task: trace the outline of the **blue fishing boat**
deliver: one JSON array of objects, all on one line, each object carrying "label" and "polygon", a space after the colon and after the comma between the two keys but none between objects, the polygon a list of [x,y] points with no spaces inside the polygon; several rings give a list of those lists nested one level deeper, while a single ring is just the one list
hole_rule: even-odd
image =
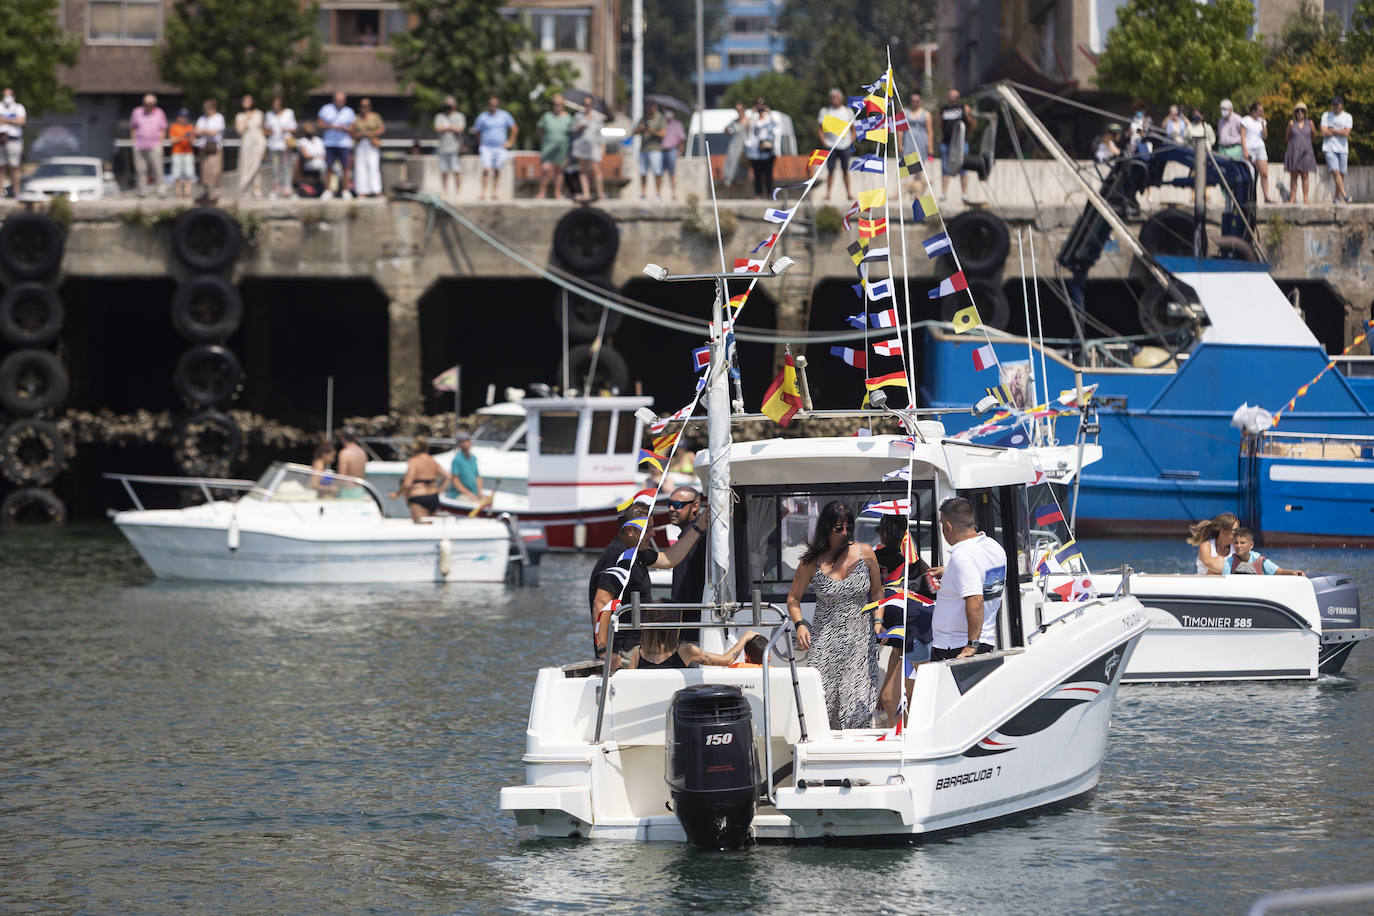
[{"label": "blue fishing boat", "polygon": [[1266,430],[1246,443],[1241,464],[1241,516],[1252,526],[1264,531],[1268,544],[1313,543],[1320,533],[1320,543],[1342,546],[1374,546],[1374,435],[1342,435]]}]

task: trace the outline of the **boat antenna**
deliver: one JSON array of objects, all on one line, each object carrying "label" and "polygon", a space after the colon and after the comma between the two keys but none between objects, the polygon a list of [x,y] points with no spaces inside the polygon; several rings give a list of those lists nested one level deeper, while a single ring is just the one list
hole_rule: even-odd
[{"label": "boat antenna", "polygon": [[[1041,378],[1044,389],[1044,398],[1042,403],[1049,405],[1048,377],[1045,362],[1045,341],[1043,331],[1042,316],[1035,250],[1033,240],[1034,229],[1032,225],[1026,227],[1027,237],[1029,244],[1031,263],[1032,288],[1034,292],[1036,320],[1036,333],[1040,348]],[[1026,328],[1029,337],[1029,323]],[[1080,328],[1080,341],[1082,337]]]},{"label": "boat antenna", "polygon": [[[1018,227],[1016,231],[1021,278],[1026,329],[1027,362],[1030,374],[1030,391],[1033,404],[1037,396],[1037,391],[1035,371],[1035,360],[1032,340],[1029,307],[1030,298],[1027,283],[1025,264],[1025,244],[1022,228]],[[1032,441],[1038,440],[1042,425],[1038,421],[1034,421]]]}]

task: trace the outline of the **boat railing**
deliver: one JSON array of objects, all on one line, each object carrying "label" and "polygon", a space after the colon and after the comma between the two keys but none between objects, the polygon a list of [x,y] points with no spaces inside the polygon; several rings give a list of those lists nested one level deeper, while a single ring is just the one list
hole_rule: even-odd
[{"label": "boat railing", "polygon": [[118,473],[104,473],[104,478],[120,482],[138,511],[146,511],[133,486],[134,483],[154,485],[193,487],[200,491],[207,502],[214,501],[213,490],[227,490],[250,491],[257,488],[257,481],[238,479],[149,475],[138,475]]},{"label": "boat railing", "polygon": [[[765,754],[765,767],[768,773],[768,796],[772,798],[771,701],[769,666],[774,650],[788,661],[799,723],[801,741],[807,741],[807,728],[791,638],[795,626],[787,612],[776,604],[762,602],[761,590],[755,589],[750,602],[703,603],[661,603],[641,604],[639,591],[631,592],[628,623],[624,619],[624,608],[619,616],[613,615],[602,675],[602,687],[599,693],[594,742],[600,744],[602,740],[605,711],[610,691],[613,651],[609,648],[615,632],[622,630],[666,630],[684,628],[684,623],[676,621],[648,622],[643,620],[643,609],[678,611],[710,611],[712,619],[688,624],[692,629],[722,629],[743,627],[763,628],[771,625],[773,629],[763,659],[763,727]],[[737,620],[736,615],[743,610],[751,611],[748,621]],[[785,653],[778,647],[780,642],[787,647]],[[765,613],[776,620],[765,620]]]},{"label": "boat railing", "polygon": [[1339,372],[1348,378],[1369,378],[1374,377],[1374,355],[1346,355],[1342,356],[1333,356],[1332,360]]},{"label": "boat railing", "polygon": [[1374,456],[1374,435],[1347,433],[1329,433],[1268,430],[1260,434],[1255,454],[1259,457],[1268,457],[1343,460],[1352,460]]}]

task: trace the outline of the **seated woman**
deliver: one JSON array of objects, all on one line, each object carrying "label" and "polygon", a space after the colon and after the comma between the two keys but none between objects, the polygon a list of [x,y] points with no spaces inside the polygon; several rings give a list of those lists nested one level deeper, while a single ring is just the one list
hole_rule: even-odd
[{"label": "seated woman", "polygon": [[[880,682],[876,636],[883,626],[876,605],[871,614],[863,608],[882,599],[883,588],[873,548],[854,541],[855,522],[852,508],[836,499],[822,507],[812,539],[803,554],[787,597],[787,610],[797,628],[797,647],[809,653],[806,664],[819,670],[831,729],[871,728]],[[808,590],[815,594],[815,610],[811,625],[804,623],[800,602]]]},{"label": "seated woman", "polygon": [[389,498],[395,499],[404,493],[412,520],[418,524],[423,518],[434,516],[439,505],[439,495],[447,485],[450,476],[429,453],[428,437],[422,435],[416,437],[403,479],[396,492],[389,494]]},{"label": "seated woman", "polygon": [[[899,626],[905,627],[905,637],[890,637],[880,642],[894,649],[890,654],[879,697],[880,706],[894,723],[897,715],[902,680],[897,673],[905,667],[904,661],[914,666],[929,660],[932,641],[932,607],[909,599],[905,606],[895,605],[883,609],[883,630],[888,631]],[[904,516],[884,515],[878,526],[879,547],[875,552],[884,582],[904,565],[907,590],[933,601],[936,595],[927,575],[931,567],[918,556],[914,562],[904,564],[901,545],[907,530],[907,520]],[[903,581],[898,578],[891,586],[903,588]]]},{"label": "seated woman", "polygon": [[[643,631],[641,644],[632,650],[629,667],[635,669],[685,669],[694,664],[729,666],[734,662],[749,641],[759,634],[751,630],[743,634],[725,654],[709,653],[693,643],[680,642],[680,631],[676,629],[649,629]],[[678,612],[661,609],[646,608],[643,612],[645,622],[677,622],[680,618]]]},{"label": "seated woman", "polygon": [[317,446],[312,463],[312,468],[316,473],[311,480],[310,486],[317,491],[321,497],[333,497],[338,495],[341,486],[334,478],[330,472],[330,467],[336,459],[336,451],[332,443],[327,442]]},{"label": "seated woman", "polygon": [[1197,548],[1196,570],[1198,574],[1221,575],[1224,560],[1230,555],[1235,532],[1239,527],[1239,520],[1233,513],[1224,512],[1209,520],[1203,520],[1191,526],[1187,542]]}]

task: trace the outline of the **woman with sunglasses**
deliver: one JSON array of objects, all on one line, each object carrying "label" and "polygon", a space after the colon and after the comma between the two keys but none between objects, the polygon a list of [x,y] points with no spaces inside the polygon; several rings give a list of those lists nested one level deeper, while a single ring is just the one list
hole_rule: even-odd
[{"label": "woman with sunglasses", "polygon": [[[788,612],[797,627],[797,647],[810,653],[806,663],[820,672],[831,729],[871,728],[880,682],[876,636],[882,630],[879,602],[883,594],[877,559],[871,546],[854,542],[855,527],[853,510],[841,501],[833,501],[822,507],[815,531],[796,572],[787,599]],[[807,590],[814,592],[816,604],[811,625],[803,622],[800,603]]]},{"label": "woman with sunglasses", "polygon": [[1222,512],[1213,519],[1201,521],[1190,526],[1187,542],[1197,548],[1196,573],[1202,575],[1221,575],[1225,559],[1230,556],[1235,532],[1240,527],[1237,516],[1229,512]]}]

